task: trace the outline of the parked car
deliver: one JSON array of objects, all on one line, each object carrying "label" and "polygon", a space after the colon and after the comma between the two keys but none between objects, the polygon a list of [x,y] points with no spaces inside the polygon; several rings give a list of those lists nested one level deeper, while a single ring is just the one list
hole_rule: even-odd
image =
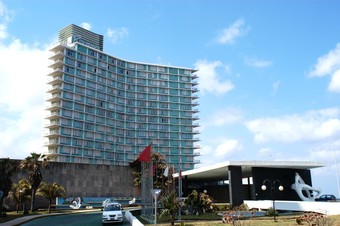
[{"label": "parked car", "polygon": [[321,195],[320,197],[315,199],[315,201],[336,201],[336,197],[334,195],[328,194],[324,194],[326,195]]},{"label": "parked car", "polygon": [[120,204],[116,202],[112,202],[114,203],[106,203],[102,211],[102,222],[103,224],[108,223],[121,222],[123,221],[123,217],[122,208]]}]

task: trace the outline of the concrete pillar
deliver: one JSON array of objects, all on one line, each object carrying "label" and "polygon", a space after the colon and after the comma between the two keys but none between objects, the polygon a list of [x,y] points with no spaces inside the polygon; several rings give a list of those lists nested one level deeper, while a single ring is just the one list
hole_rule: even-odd
[{"label": "concrete pillar", "polygon": [[229,201],[231,206],[237,206],[242,204],[244,199],[243,195],[242,176],[242,171],[241,166],[229,166],[228,168],[229,188],[229,195],[230,199]]}]

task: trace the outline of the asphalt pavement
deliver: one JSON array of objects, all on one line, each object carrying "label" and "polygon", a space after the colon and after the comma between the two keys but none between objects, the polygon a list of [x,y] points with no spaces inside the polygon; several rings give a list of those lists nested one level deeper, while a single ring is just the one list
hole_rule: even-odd
[{"label": "asphalt pavement", "polygon": [[36,219],[44,217],[56,216],[60,215],[64,215],[80,213],[94,212],[99,211],[94,209],[92,210],[78,210],[70,213],[64,214],[66,213],[53,213],[45,214],[33,215],[29,215],[14,219],[10,221],[3,223],[0,224],[0,226],[12,226],[21,225],[25,223],[33,220]]}]

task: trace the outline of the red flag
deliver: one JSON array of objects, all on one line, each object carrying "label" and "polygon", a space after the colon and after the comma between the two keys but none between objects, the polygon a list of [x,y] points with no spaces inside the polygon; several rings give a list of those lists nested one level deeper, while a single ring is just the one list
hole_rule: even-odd
[{"label": "red flag", "polygon": [[148,145],[140,154],[138,158],[139,161],[142,162],[150,162],[151,146],[152,145]]}]

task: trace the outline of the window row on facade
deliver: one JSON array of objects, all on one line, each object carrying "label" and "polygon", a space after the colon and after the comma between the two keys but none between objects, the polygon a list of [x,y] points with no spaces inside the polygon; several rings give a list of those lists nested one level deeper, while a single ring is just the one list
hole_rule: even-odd
[{"label": "window row on facade", "polygon": [[122,142],[118,139],[121,138],[128,139],[127,143],[136,143],[136,139],[164,139],[171,138],[170,142],[162,143],[163,145],[170,144],[171,146],[175,145],[179,145],[177,141],[179,138],[181,146],[189,147],[193,145],[192,140],[194,136],[190,133],[181,133],[170,131],[172,132],[163,132],[158,130],[152,131],[153,130],[143,131],[144,130],[120,129],[114,130],[113,128],[99,125],[89,124],[85,123],[85,129],[81,128],[73,127],[61,127],[60,130],[57,128],[50,128],[48,135],[63,135],[68,137],[68,138],[72,137],[85,139],[92,140],[104,141],[109,142]]},{"label": "window row on facade", "polygon": [[[142,114],[152,115],[153,117],[158,116],[164,117],[163,123],[167,123],[166,117],[174,117],[178,116],[185,117],[192,117],[192,111],[172,109],[170,110],[160,108],[158,109],[154,107],[153,108],[135,107],[123,105],[108,104],[107,110],[103,107],[99,107],[80,104],[75,103],[66,101],[63,101],[61,105],[59,102],[53,102],[50,107],[54,108],[58,106],[63,109],[61,114],[70,118],[73,114],[77,114],[77,118],[84,117],[83,113],[95,114],[101,116],[105,117],[112,118],[126,119],[126,117],[130,117],[133,121],[133,118],[131,118],[133,115]],[[53,109],[51,109],[51,112],[54,113]],[[79,113],[73,113],[77,111]]]},{"label": "window row on facade", "polygon": [[76,50],[70,49],[65,46],[58,50],[55,54],[61,53],[69,58],[70,58],[70,62],[77,60],[102,67],[102,68],[106,68],[110,65],[114,65],[120,67],[130,69],[144,71],[156,72],[176,74],[183,75],[190,75],[192,71],[191,70],[178,68],[166,67],[158,65],[148,65],[131,62],[124,61],[110,56],[101,52],[94,51],[93,49],[80,45],[76,45]]},{"label": "window row on facade", "polygon": [[[140,152],[134,153],[136,152],[123,151],[123,149],[114,151],[114,152],[109,150],[103,151],[97,149],[73,147],[72,146],[60,145],[59,148],[59,154],[75,155],[77,156],[92,157],[109,159],[124,160],[133,161],[138,157],[139,153]],[[174,148],[172,152],[171,150],[172,155],[168,155],[169,151],[162,151],[158,151],[158,153],[163,153],[166,157],[167,162],[173,162],[177,161],[179,157]],[[191,154],[187,155],[182,152],[184,151],[181,151],[181,153],[180,158],[182,162],[193,162],[193,157]]]},{"label": "window row on facade", "polygon": [[[109,83],[103,85],[96,82],[92,82],[85,79],[76,79],[70,78],[72,79],[65,80],[64,86],[60,88],[70,91],[76,91],[76,87],[82,87],[102,92],[116,95],[121,96],[128,96],[128,93],[146,93],[152,95],[171,95],[187,97],[191,97],[192,92],[190,88],[188,89],[181,87],[180,88],[173,86],[169,88],[168,87],[164,88],[157,87],[157,84],[153,84],[151,80],[149,84],[142,84],[145,86],[127,84],[113,81]],[[58,78],[63,79],[62,76],[56,76],[58,77],[53,79],[55,80]],[[69,76],[64,76],[64,77],[69,78]]]},{"label": "window row on facade", "polygon": [[[85,95],[77,94],[70,92],[65,91],[56,94],[50,97],[54,99],[57,97],[60,98],[65,98],[64,102],[67,103],[67,100],[71,100],[68,102],[80,102],[74,104],[81,105],[80,103],[91,105],[104,108],[109,108],[114,109],[115,104],[120,106],[125,105],[139,107],[162,108],[174,109],[181,110],[192,110],[192,105],[189,99],[181,98],[179,99],[183,101],[178,102],[178,97],[173,97],[163,96],[166,98],[159,98],[159,100],[152,98],[146,99],[148,98],[142,98],[146,96],[137,96],[138,98],[130,99],[118,97],[111,95],[106,95],[103,93],[96,93],[91,94],[87,91]],[[168,99],[173,100],[168,102]]]},{"label": "window row on facade", "polygon": [[[132,115],[121,113],[115,113],[111,111],[106,111],[106,114],[99,115],[95,115],[94,112],[88,112],[88,114],[83,112],[73,111],[63,109],[59,110],[51,111],[50,116],[54,118],[59,116],[59,117],[63,116],[65,117],[62,122],[63,124],[66,123],[70,125],[72,124],[70,120],[75,119],[76,121],[93,122],[100,124],[105,124],[111,126],[122,127],[124,126],[134,128],[138,128],[137,124],[136,122],[143,124],[154,123],[161,124],[159,125],[167,124],[171,125],[171,130],[178,131],[191,131],[193,127],[196,127],[196,125],[192,123],[192,119],[188,118],[183,118],[159,117],[151,115]],[[183,127],[178,127],[181,125]],[[123,122],[127,122],[125,124]]]}]

